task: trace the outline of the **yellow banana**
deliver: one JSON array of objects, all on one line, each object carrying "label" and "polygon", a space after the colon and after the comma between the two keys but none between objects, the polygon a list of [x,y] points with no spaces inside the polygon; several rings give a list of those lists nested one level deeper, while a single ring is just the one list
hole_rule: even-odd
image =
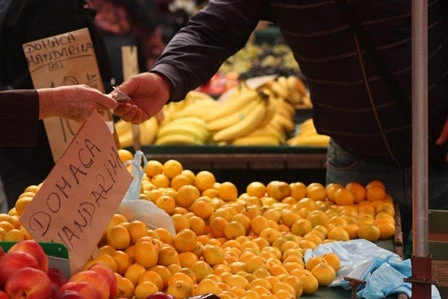
[{"label": "yellow banana", "polygon": [[272,121],[278,124],[287,132],[293,132],[295,128],[295,124],[293,120],[293,119],[277,113],[274,117]]},{"label": "yellow banana", "polygon": [[218,131],[235,124],[244,119],[261,100],[261,98],[254,98],[254,100],[247,104],[247,106],[238,111],[220,118],[217,118],[209,122],[207,122],[206,126],[208,130],[213,131]]},{"label": "yellow banana", "polygon": [[278,96],[281,98],[286,99],[288,98],[288,89],[286,88],[277,81],[272,81],[270,85],[271,90]]},{"label": "yellow banana", "polygon": [[274,117],[277,112],[277,107],[275,103],[268,98],[266,105],[266,113],[264,119],[260,122],[259,126],[262,127],[263,127],[270,123]]},{"label": "yellow banana", "polygon": [[189,135],[177,134],[170,134],[156,139],[155,144],[156,145],[203,145],[203,144],[202,140],[195,139],[195,138]]},{"label": "yellow banana", "polygon": [[291,145],[292,146],[305,146],[324,147],[328,147],[329,143],[330,137],[325,135],[315,135],[311,136],[300,136],[294,137],[288,140],[287,139],[287,144]]},{"label": "yellow banana", "polygon": [[154,116],[139,125],[140,127],[140,141],[142,145],[151,145],[155,141],[159,125],[156,116]]},{"label": "yellow banana", "polygon": [[216,132],[213,136],[213,140],[216,142],[225,141],[229,141],[242,136],[246,135],[253,130],[259,126],[260,122],[264,119],[266,112],[266,104],[261,100],[246,117],[239,122],[233,125],[222,130]]},{"label": "yellow banana", "polygon": [[118,138],[118,140],[122,148],[129,147],[133,145],[132,124],[121,119],[114,124],[114,127]]},{"label": "yellow banana", "polygon": [[162,127],[158,130],[157,135],[157,139],[160,139],[167,136],[172,135],[186,135],[190,136],[196,140],[201,141],[203,144],[207,138],[207,133],[205,129],[199,128],[189,125],[183,125],[169,124],[167,125]]},{"label": "yellow banana", "polygon": [[190,117],[190,116],[203,118],[203,116],[213,111],[218,104],[215,100],[209,101],[210,100],[201,99],[188,105],[173,115],[173,119],[175,118]]},{"label": "yellow banana", "polygon": [[206,123],[205,122],[202,118],[190,116],[191,117],[185,117],[173,119],[166,121],[161,125],[163,126],[169,124],[188,125],[186,124],[195,126],[199,128],[204,128],[206,127]]},{"label": "yellow banana", "polygon": [[230,144],[233,145],[253,146],[254,145],[258,146],[262,146],[273,145],[271,146],[279,145],[280,143],[278,139],[272,136],[267,135],[263,136],[261,135],[259,136],[245,136],[234,139]]},{"label": "yellow banana", "polygon": [[186,95],[184,100],[187,104],[188,105],[197,101],[203,101],[201,100],[211,101],[215,101],[211,96],[203,92],[201,92],[197,90],[190,90]]},{"label": "yellow banana", "polygon": [[241,90],[236,90],[235,93],[230,96],[226,101],[218,102],[220,105],[216,107],[214,111],[211,111],[203,117],[206,122],[210,122],[211,121],[231,114],[236,112],[240,110],[254,100],[260,97],[260,94],[256,90],[246,87],[241,87]]}]

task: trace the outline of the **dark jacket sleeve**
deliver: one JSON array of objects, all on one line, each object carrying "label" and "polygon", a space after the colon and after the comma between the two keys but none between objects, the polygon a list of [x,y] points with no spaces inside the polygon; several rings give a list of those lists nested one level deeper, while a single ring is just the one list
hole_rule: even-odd
[{"label": "dark jacket sleeve", "polygon": [[33,90],[9,90],[0,92],[0,146],[31,146],[35,145],[37,141],[39,121],[39,104],[37,91]]},{"label": "dark jacket sleeve", "polygon": [[230,56],[245,46],[248,39],[255,28],[259,20],[264,18],[267,10],[262,1],[252,0],[210,0],[207,6],[191,18],[188,24],[178,32],[168,44],[151,71],[164,75],[172,83],[171,100],[176,101],[183,99],[187,92],[207,82],[216,72],[222,63]]}]

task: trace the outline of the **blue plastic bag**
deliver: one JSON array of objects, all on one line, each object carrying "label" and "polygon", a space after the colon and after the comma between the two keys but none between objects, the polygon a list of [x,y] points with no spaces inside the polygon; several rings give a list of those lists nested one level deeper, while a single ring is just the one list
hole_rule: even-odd
[{"label": "blue plastic bag", "polygon": [[[404,260],[398,255],[388,250],[382,248],[373,243],[363,239],[357,239],[344,242],[334,242],[322,244],[313,250],[309,249],[305,252],[304,258],[305,262],[310,258],[314,256],[318,256],[330,252],[336,253],[340,258],[341,262],[341,266],[336,274],[336,278],[330,285],[330,287],[341,287],[347,290],[351,289],[350,282],[343,279],[347,277],[366,281],[365,285],[361,286],[356,294],[358,298],[374,299],[375,298],[384,298],[393,294],[403,293],[410,297],[412,296],[411,284],[404,281],[404,278],[412,277],[412,272],[411,261],[408,259]],[[441,297],[437,288],[433,284],[432,289],[432,299],[440,299]]]},{"label": "blue plastic bag", "polygon": [[136,151],[133,160],[129,160],[124,163],[126,166],[131,165],[131,174],[133,180],[120,205],[117,210],[117,212],[125,216],[129,221],[138,220],[143,221],[150,229],[161,228],[165,228],[174,236],[176,234],[174,224],[169,214],[168,214],[162,209],[156,206],[153,202],[139,198],[142,180],[144,175],[144,170],[147,164],[147,160],[142,151]]}]

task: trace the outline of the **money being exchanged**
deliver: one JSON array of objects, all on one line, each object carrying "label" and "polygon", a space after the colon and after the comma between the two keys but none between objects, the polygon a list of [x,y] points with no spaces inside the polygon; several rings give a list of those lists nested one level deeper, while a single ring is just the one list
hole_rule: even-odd
[{"label": "money being exchanged", "polygon": [[114,99],[121,103],[124,102],[129,101],[131,98],[117,87],[113,87],[114,90],[109,94],[112,96],[113,100]]}]

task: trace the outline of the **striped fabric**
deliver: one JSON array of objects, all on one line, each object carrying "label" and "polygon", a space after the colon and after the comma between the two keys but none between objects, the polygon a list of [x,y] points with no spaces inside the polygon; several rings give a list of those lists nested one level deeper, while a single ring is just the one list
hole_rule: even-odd
[{"label": "striped fabric", "polygon": [[[193,17],[189,25],[180,32],[166,48],[154,70],[167,76],[173,82],[173,100],[179,100],[189,90],[207,81],[225,59],[243,46],[259,20],[268,20],[277,23],[285,40],[292,50],[309,84],[314,107],[313,116],[319,133],[329,135],[345,149],[365,158],[388,163],[392,156],[401,161],[409,162],[411,151],[411,126],[404,116],[406,112],[402,111],[365,53],[358,55],[354,37],[349,24],[340,14],[333,0],[211,0],[205,9]],[[390,68],[398,83],[411,100],[411,0],[353,0],[349,3],[373,39],[377,49]],[[442,46],[441,29],[441,17],[446,15],[442,9],[442,0],[428,0],[429,20],[429,115],[439,130],[447,116],[448,100],[445,81],[447,72],[442,60],[442,54],[447,50]],[[364,80],[361,71],[363,65],[369,80]],[[368,88],[372,96],[368,97]]]}]

